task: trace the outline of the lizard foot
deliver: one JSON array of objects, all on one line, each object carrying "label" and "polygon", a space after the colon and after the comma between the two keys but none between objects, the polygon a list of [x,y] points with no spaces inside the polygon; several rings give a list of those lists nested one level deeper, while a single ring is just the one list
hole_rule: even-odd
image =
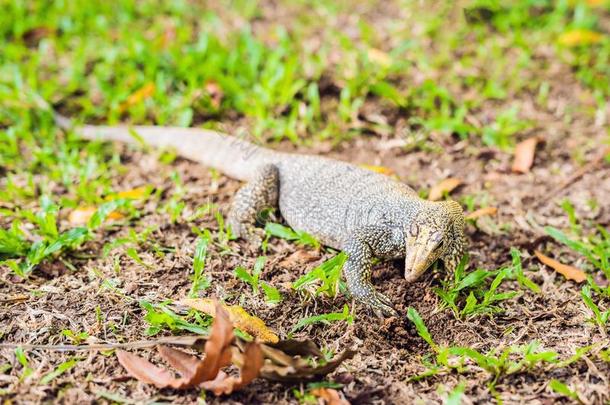
[{"label": "lizard foot", "polygon": [[242,223],[235,221],[230,218],[228,222],[230,226],[232,234],[237,238],[244,239],[252,245],[258,248],[261,244],[265,234],[264,230],[253,225],[252,224]]},{"label": "lizard foot", "polygon": [[380,318],[389,317],[394,317],[398,316],[398,312],[394,309],[390,300],[384,295],[375,291],[374,297],[367,302],[367,303],[375,315]]}]

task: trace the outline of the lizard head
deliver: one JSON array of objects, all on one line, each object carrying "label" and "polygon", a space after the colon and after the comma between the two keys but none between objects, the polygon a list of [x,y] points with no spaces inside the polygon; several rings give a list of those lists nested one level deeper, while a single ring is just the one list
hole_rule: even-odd
[{"label": "lizard head", "polygon": [[461,259],[465,249],[464,228],[465,222],[462,208],[456,201],[444,201],[442,202],[432,202],[419,212],[406,227],[405,232],[406,253],[405,262],[405,279],[410,282],[415,280],[438,259],[442,260],[449,271],[453,271]]}]

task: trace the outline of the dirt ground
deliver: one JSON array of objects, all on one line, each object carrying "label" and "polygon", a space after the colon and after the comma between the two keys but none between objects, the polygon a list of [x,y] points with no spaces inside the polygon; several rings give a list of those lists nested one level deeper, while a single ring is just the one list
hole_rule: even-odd
[{"label": "dirt ground", "polygon": [[[295,337],[312,337],[319,343],[336,351],[352,346],[359,353],[340,369],[339,376],[348,381],[344,391],[348,398],[360,398],[361,403],[439,402],[438,382],[450,387],[458,383],[459,375],[445,375],[418,382],[406,382],[407,378],[423,370],[419,358],[429,350],[404,315],[408,305],[418,309],[438,344],[467,346],[482,350],[539,340],[542,346],[568,356],[577,348],[608,338],[584,321],[590,316],[582,303],[577,287],[528,257],[525,261],[526,274],[542,287],[542,294],[524,293],[520,298],[504,303],[506,311],[493,317],[480,317],[467,321],[457,321],[448,310],[437,312],[438,298],[432,290],[444,275],[437,270],[408,286],[401,276],[401,263],[380,264],[375,268],[374,284],[395,302],[401,317],[383,321],[357,309],[356,323],[309,327],[297,333]],[[575,204],[579,217],[607,226],[610,222],[610,208],[606,203],[593,210],[585,203],[592,198],[605,203],[610,194],[610,169],[606,167],[594,169],[549,200],[544,198],[576,170],[569,159],[570,145],[566,143],[567,129],[554,124],[553,111],[531,111],[542,116],[549,126],[535,130],[546,139],[538,151],[533,172],[522,176],[510,173],[511,156],[493,151],[470,150],[464,142],[439,145],[445,153],[433,157],[424,152],[403,153],[399,148],[384,148],[385,139],[363,138],[331,148],[324,144],[298,152],[319,153],[352,162],[387,166],[416,189],[426,188],[448,175],[462,179],[465,184],[456,193],[484,194],[489,204],[500,208],[489,229],[468,228],[472,267],[496,268],[508,262],[510,246],[529,252],[547,247],[558,256],[561,248],[544,237],[542,225],[565,226],[567,218],[556,202],[567,197]],[[126,326],[123,341],[145,339],[142,311],[137,302],[141,299],[156,301],[182,298],[190,286],[188,280],[195,239],[187,226],[164,223],[152,206],[145,206],[143,223],[160,225],[152,236],[158,244],[177,249],[160,259],[142,252],[143,261],[154,264],[150,270],[123,256],[120,275],[114,274],[112,254],[108,259],[97,258],[101,245],[90,243],[84,253],[92,256],[77,262],[80,271],[74,273],[58,262],[45,266],[26,285],[3,269],[1,330],[4,342],[57,343],[57,332],[63,329],[82,330],[103,340],[105,332],[96,320],[95,308],[99,305],[108,322]],[[168,401],[187,404],[195,400],[199,392],[181,393],[157,390],[122,378],[125,374],[114,357],[94,352],[76,354],[84,360],[52,386],[38,388],[18,383],[17,377],[3,377],[3,385],[9,384],[15,391],[17,402],[44,401],[56,396],[66,403],[94,402],[104,390],[137,401]],[[279,240],[272,240],[264,279],[279,287],[286,299],[281,306],[270,308],[258,299],[244,299],[246,309],[258,315],[283,337],[296,320],[313,313],[338,311],[346,299],[305,301],[285,287],[324,259],[326,255]],[[188,211],[210,198],[224,209],[240,183],[222,176],[214,181],[205,167],[181,159],[170,166],[160,165],[154,156],[122,146],[128,172],[116,179],[116,189],[130,189],[147,183],[164,190],[170,185],[159,182],[160,174],[177,169],[185,182]],[[502,379],[495,388],[505,403],[552,403],[555,397],[544,388],[550,376],[577,387],[592,404],[608,401],[610,365],[585,360],[548,374],[521,373]],[[230,301],[251,295],[249,287],[233,278],[232,271],[236,265],[252,266],[255,256],[245,242],[230,242],[236,254],[221,256],[213,246],[205,271],[212,276],[211,294]],[[225,403],[290,403],[294,400],[285,386],[259,382],[228,398],[210,400]],[[586,119],[576,120],[570,130],[581,132],[580,141],[589,146],[585,159],[590,161],[598,151],[594,146],[606,134]],[[483,373],[467,380],[466,398],[476,404],[490,399],[485,384],[487,376]],[[30,357],[38,369],[57,363],[71,354],[32,350]],[[114,286],[130,298],[101,287],[101,279],[91,272],[95,270],[119,283]],[[214,229],[217,225],[210,216],[197,226]],[[4,361],[10,361],[13,352],[3,349]],[[557,104],[570,103],[558,93]],[[41,294],[35,301],[29,294],[36,290]],[[504,224],[509,231],[497,231]],[[294,254],[305,249],[307,255]],[[562,257],[575,257],[568,252]]]},{"label": "dirt ground", "polygon": [[[536,248],[579,267],[585,260],[546,236],[543,226],[568,227],[568,219],[559,202],[569,198],[587,232],[596,224],[610,228],[610,165],[599,164],[568,185],[563,183],[580,168],[596,157],[608,136],[606,122],[576,111],[566,123],[565,112],[575,101],[592,97],[569,75],[568,66],[559,65],[548,79],[560,84],[552,86],[547,109],[541,109],[534,101],[535,95],[520,95],[522,118],[536,120],[538,126],[518,136],[522,139],[536,135],[541,138],[532,171],[522,175],[511,173],[512,154],[454,137],[429,140],[435,152],[424,150],[404,151],[410,133],[405,117],[369,99],[363,109],[367,116],[382,115],[394,131],[385,135],[367,135],[337,144],[319,141],[299,148],[287,143],[272,145],[277,149],[328,156],[359,164],[388,166],[403,181],[417,190],[427,189],[448,176],[464,181],[451,197],[473,195],[486,206],[498,207],[498,215],[468,226],[470,268],[496,269],[509,263],[511,246],[523,252],[525,274],[541,287],[541,295],[525,289],[519,297],[502,303],[503,313],[458,321],[448,308],[439,312],[439,298],[433,291],[447,275],[439,267],[411,285],[402,278],[402,262],[381,263],[376,266],[372,282],[394,302],[400,317],[380,320],[344,297],[306,299],[290,289],[291,283],[331,255],[278,239],[271,239],[262,279],[279,288],[284,298],[280,306],[270,307],[232,274],[236,266],[252,267],[258,254],[244,241],[229,241],[230,255],[211,243],[205,270],[213,282],[205,294],[243,305],[284,338],[298,319],[315,314],[340,311],[346,302],[355,310],[355,323],[314,324],[295,333],[296,338],[310,338],[334,352],[351,347],[358,353],[329,378],[344,383],[343,393],[354,404],[441,403],[447,392],[462,380],[466,385],[463,403],[489,403],[494,397],[506,404],[549,404],[565,400],[546,388],[551,377],[575,388],[589,405],[610,402],[610,364],[589,357],[560,369],[524,371],[499,379],[493,394],[487,387],[490,376],[482,370],[464,376],[456,373],[443,374],[411,383],[407,379],[425,370],[421,359],[431,351],[405,316],[409,305],[418,310],[437,344],[472,347],[482,352],[537,340],[543,348],[556,351],[564,358],[571,356],[576,348],[599,343],[608,346],[608,335],[586,320],[592,316],[581,300],[580,287],[532,258]],[[196,236],[185,222],[170,224],[153,203],[144,203],[136,230],[159,226],[149,237],[156,245],[171,248],[162,258],[143,248],[139,253],[150,269],[115,251],[105,258],[100,254],[104,241],[128,233],[119,226],[107,229],[100,239],[91,241],[70,260],[78,272],[58,261],[41,265],[26,283],[12,274],[7,267],[0,267],[0,341],[24,344],[60,344],[60,330],[84,331],[103,342],[113,324],[123,342],[147,339],[144,313],[138,301],[158,302],[183,298],[189,290]],[[202,392],[195,390],[184,392],[156,389],[128,378],[114,356],[103,352],[65,352],[32,350],[27,353],[35,372],[42,372],[72,357],[81,359],[76,366],[44,387],[21,382],[17,373],[0,374],[0,385],[7,393],[4,403],[60,402],[65,403],[196,403]],[[166,180],[172,171],[178,171],[185,186],[186,217],[205,202],[217,203],[224,214],[240,183],[182,158],[169,165],[160,163],[155,152],[146,152],[134,147],[116,144],[127,170],[115,179],[115,190],[126,190],[148,184],[162,191],[162,202],[167,200],[173,185]],[[228,397],[215,398],[208,393],[207,403],[296,403],[292,390],[304,387],[259,381]],[[214,216],[208,215],[194,222],[198,228],[218,229]],[[0,349],[0,363],[14,363],[14,349]],[[503,107],[489,105],[472,118],[482,123],[489,119],[489,110]],[[226,131],[249,126],[246,120],[226,125]],[[582,151],[579,165],[573,158],[574,150]],[[502,290],[516,288],[516,282],[502,284]],[[152,349],[140,349],[137,353],[151,357]],[[53,192],[60,196],[64,191],[59,184]],[[606,103],[605,120],[610,116],[610,105]],[[105,318],[99,323],[97,309]],[[120,274],[114,267],[119,260]]]}]

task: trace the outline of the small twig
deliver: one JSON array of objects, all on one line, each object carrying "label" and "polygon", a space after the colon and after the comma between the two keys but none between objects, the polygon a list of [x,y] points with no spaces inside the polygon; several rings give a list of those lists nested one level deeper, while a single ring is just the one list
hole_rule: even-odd
[{"label": "small twig", "polygon": [[602,162],[606,155],[610,154],[610,147],[607,147],[599,153],[595,158],[577,170],[570,176],[547,194],[547,195],[540,200],[538,205],[541,205],[547,202],[556,196],[562,191],[566,188],[582,178],[586,173],[592,170],[598,166]]},{"label": "small twig", "polygon": [[63,351],[77,351],[100,350],[105,350],[131,348],[137,348],[152,347],[161,344],[171,344],[183,346],[193,346],[200,340],[206,340],[208,336],[202,335],[196,335],[192,336],[166,337],[154,340],[144,340],[122,343],[106,343],[96,344],[74,345],[60,345],[38,344],[0,343],[0,349],[14,349],[21,348],[27,350],[39,349],[40,350]]}]

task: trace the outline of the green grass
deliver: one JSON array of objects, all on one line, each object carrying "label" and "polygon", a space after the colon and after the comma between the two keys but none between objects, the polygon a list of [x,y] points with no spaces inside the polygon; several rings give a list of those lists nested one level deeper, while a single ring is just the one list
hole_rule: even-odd
[{"label": "green grass", "polygon": [[298,244],[311,247],[318,248],[320,247],[320,244],[314,237],[303,231],[295,230],[277,223],[267,222],[265,225],[265,232],[268,237],[272,236],[296,242]]},{"label": "green grass", "polygon": [[259,288],[263,290],[266,302],[270,304],[278,304],[283,299],[278,289],[266,282],[259,279],[261,275],[267,258],[264,256],[257,257],[257,259],[252,270],[251,271],[243,267],[239,266],[234,270],[234,275],[241,280],[249,284],[253,294],[259,294]]},{"label": "green grass", "polygon": [[353,316],[350,312],[349,308],[346,303],[343,308],[342,312],[336,312],[324,314],[315,315],[308,317],[300,319],[292,328],[289,334],[289,336],[295,332],[307,326],[319,323],[328,324],[332,322],[344,321],[350,325],[354,320]]},{"label": "green grass", "polygon": [[327,260],[300,277],[292,284],[292,288],[298,291],[304,291],[309,292],[313,297],[322,294],[332,298],[336,297],[339,291],[347,289],[346,288],[341,278],[342,270],[344,264],[347,259],[347,256],[343,251],[332,258]]},{"label": "green grass", "polygon": [[577,348],[574,355],[562,360],[557,352],[550,350],[544,350],[536,340],[523,345],[515,345],[502,348],[494,348],[485,353],[470,347],[448,346],[439,345],[433,339],[427,327],[418,312],[412,308],[408,308],[408,318],[415,326],[420,337],[426,341],[432,350],[432,355],[423,357],[423,365],[427,368],[423,373],[410,377],[412,381],[419,380],[443,373],[455,373],[467,375],[476,371],[477,367],[487,373],[489,377],[487,381],[488,388],[493,392],[495,385],[503,378],[512,374],[529,372],[535,374],[545,369],[555,369],[565,367],[580,360],[592,351],[592,346]]},{"label": "green grass", "polygon": [[208,333],[208,329],[211,323],[212,318],[208,316],[202,316],[199,312],[192,310],[185,316],[177,314],[167,307],[167,303],[153,304],[147,301],[143,300],[139,304],[145,312],[145,320],[149,325],[146,331],[146,335],[153,336],[164,330],[168,330],[173,332],[184,331],[192,333],[204,335]]},{"label": "green grass", "polygon": [[570,227],[570,233],[553,227],[547,226],[544,231],[557,242],[564,245],[585,258],[589,267],[590,273],[600,271],[606,281],[599,284],[599,278],[588,274],[587,283],[581,290],[581,296],[585,305],[593,314],[592,320],[599,328],[602,334],[606,333],[610,316],[609,300],[610,296],[610,260],[610,233],[600,225],[592,224],[593,231],[587,235],[583,235],[583,227],[576,215],[574,208],[567,199],[561,204],[568,216]]},{"label": "green grass", "polygon": [[[41,208],[37,212],[16,208],[10,229],[0,229],[0,262],[9,267],[14,273],[23,278],[27,278],[34,269],[45,260],[58,258],[63,254],[80,246],[93,237],[94,231],[101,227],[110,213],[120,208],[129,208],[130,200],[119,199],[101,204],[90,218],[85,226],[73,227],[62,232],[58,231],[58,215],[60,207],[51,201],[50,197],[42,196],[40,202]],[[37,235],[39,239],[32,243],[27,239],[22,227],[22,220],[26,220],[34,226],[30,233]],[[64,262],[68,267],[72,267],[65,259]]]},{"label": "green grass", "polygon": [[198,238],[195,253],[193,260],[193,271],[191,288],[189,294],[189,298],[197,297],[200,292],[208,288],[211,282],[208,276],[203,273],[205,266],[205,261],[207,253],[207,249],[211,236],[208,230],[204,237]]}]

